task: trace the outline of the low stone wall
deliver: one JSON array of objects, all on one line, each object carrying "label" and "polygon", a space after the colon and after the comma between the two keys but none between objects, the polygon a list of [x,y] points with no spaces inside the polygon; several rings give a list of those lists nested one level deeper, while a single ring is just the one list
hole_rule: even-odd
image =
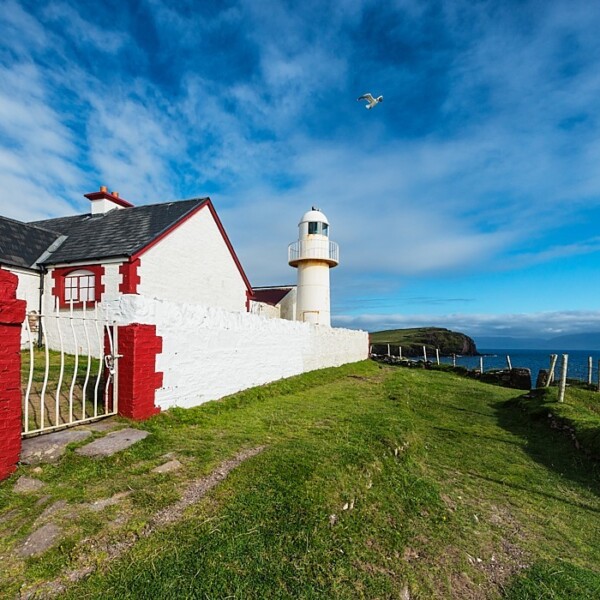
[{"label": "low stone wall", "polygon": [[156,300],[137,295],[127,295],[105,305],[110,318],[123,325],[138,323],[156,326],[156,335],[162,338],[162,351],[156,356],[156,371],[162,373],[162,386],[156,390],[155,403],[164,410],[174,406],[191,407],[248,388],[317,369],[368,359],[368,336],[366,332],[328,327],[299,322],[266,318],[246,313],[226,311],[207,307]]}]

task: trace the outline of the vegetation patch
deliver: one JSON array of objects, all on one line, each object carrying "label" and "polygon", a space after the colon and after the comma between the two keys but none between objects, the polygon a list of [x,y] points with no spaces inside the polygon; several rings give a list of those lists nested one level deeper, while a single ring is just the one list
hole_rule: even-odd
[{"label": "vegetation patch", "polygon": [[518,399],[519,406],[532,417],[543,421],[550,427],[564,431],[573,441],[576,447],[581,449],[596,460],[600,460],[600,393],[580,384],[567,387],[564,402],[558,402],[558,387],[543,388],[534,390],[529,394]]},{"label": "vegetation patch", "polygon": [[[229,597],[292,598],[498,598],[511,592],[513,598],[543,597],[548,589],[563,589],[555,566],[566,564],[575,589],[593,590],[600,557],[597,540],[600,521],[600,480],[597,465],[575,450],[565,437],[530,419],[513,400],[515,392],[444,372],[396,368],[369,361],[310,373],[251,390],[189,410],[169,410],[140,425],[152,434],[125,452],[98,461],[80,456],[69,449],[58,463],[41,467],[41,473],[23,465],[14,477],[0,484],[0,587],[10,597],[79,569],[89,578],[66,587],[65,598],[214,598]],[[15,553],[46,507],[62,499],[61,509],[43,518],[64,528],[65,539],[40,557],[22,559]],[[240,464],[197,502],[185,504],[186,491],[244,450],[265,446],[265,450]],[[37,494],[14,494],[14,483],[20,475],[36,476],[46,484]],[[167,475],[152,472],[153,468],[176,458],[183,467]],[[151,527],[172,506],[181,507],[177,520]],[[110,554],[123,540],[136,539],[122,554]],[[87,547],[99,549],[80,564]]]},{"label": "vegetation patch", "polygon": [[429,356],[434,356],[437,348],[442,355],[478,355],[474,340],[462,333],[449,330],[444,328],[428,327],[414,328],[391,330],[370,333],[369,337],[375,354],[386,354],[388,349],[386,345],[390,344],[390,351],[395,355],[399,354],[398,347],[402,347],[402,356],[423,356],[423,346],[425,346]]}]

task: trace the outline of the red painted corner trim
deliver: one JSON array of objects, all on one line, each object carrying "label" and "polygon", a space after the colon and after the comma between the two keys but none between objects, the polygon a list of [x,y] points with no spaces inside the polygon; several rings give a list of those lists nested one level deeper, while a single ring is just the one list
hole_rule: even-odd
[{"label": "red painted corner trim", "polygon": [[119,286],[119,291],[124,294],[138,294],[138,286],[141,282],[141,278],[138,272],[139,267],[141,263],[141,258],[131,259],[129,261],[125,262],[119,266],[119,272],[122,276],[122,280]]},{"label": "red painted corner trim", "polygon": [[109,200],[116,204],[125,208],[133,207],[134,205],[128,201],[124,199],[106,192],[94,192],[92,193],[84,194],[84,197],[88,198],[91,201],[103,199]]},{"label": "red painted corner trim", "polygon": [[138,258],[185,222],[207,206],[219,230],[245,284],[248,293],[252,296],[253,292],[252,287],[235,252],[231,243],[210,198],[206,198],[202,203],[186,214],[175,223],[164,231],[145,246],[132,255],[131,260]]},{"label": "red painted corner trim", "polygon": [[[102,281],[105,271],[104,265],[79,265],[76,266],[53,268],[51,275],[54,281],[54,284],[51,291],[53,296],[59,300],[59,306],[62,308],[70,308],[70,303],[65,301],[65,277],[70,273],[77,270],[88,270],[94,273],[96,280],[95,292],[96,300],[86,302],[86,308],[95,306],[96,303],[100,301],[105,290],[105,286]],[[83,302],[73,302],[73,308],[82,308]]]}]

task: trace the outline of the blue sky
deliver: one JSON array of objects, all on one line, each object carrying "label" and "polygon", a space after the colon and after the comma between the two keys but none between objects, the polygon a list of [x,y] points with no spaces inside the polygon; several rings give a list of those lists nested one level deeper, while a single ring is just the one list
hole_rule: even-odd
[{"label": "blue sky", "polygon": [[[286,263],[287,244],[296,238],[298,218],[312,205],[320,206],[331,222],[331,238],[340,243],[341,265],[332,272],[332,308],[334,324],[371,329],[420,325],[452,326],[472,335],[551,335],[600,330],[600,119],[600,5],[588,1],[498,2],[448,0],[444,2],[347,0],[338,2],[255,0],[168,3],[157,0],[86,2],[2,1],[0,13],[0,213],[23,221],[87,211],[84,194],[104,184],[137,205],[210,194],[253,285],[294,283],[295,273]],[[355,97],[369,91],[386,99],[370,112]]]}]

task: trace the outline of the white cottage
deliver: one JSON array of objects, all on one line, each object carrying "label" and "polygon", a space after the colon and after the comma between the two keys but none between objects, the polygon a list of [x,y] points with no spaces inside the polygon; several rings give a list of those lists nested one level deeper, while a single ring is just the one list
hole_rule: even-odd
[{"label": "white cottage", "polygon": [[58,302],[59,308],[68,309],[72,302],[74,310],[91,309],[99,302],[116,299],[120,294],[140,294],[151,298],[216,307],[231,311],[249,311],[253,290],[210,199],[202,198],[136,207],[103,187],[99,191],[84,195],[91,203],[91,211],[86,214],[26,223],[0,217],[0,266],[19,275],[18,297],[26,300],[28,312],[51,312]]}]

